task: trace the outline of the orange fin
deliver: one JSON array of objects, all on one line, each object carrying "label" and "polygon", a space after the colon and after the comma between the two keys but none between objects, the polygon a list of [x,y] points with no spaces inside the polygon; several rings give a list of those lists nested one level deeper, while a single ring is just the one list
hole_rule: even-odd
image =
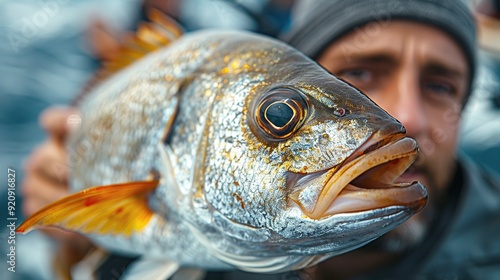
[{"label": "orange fin", "polygon": [[94,187],[86,189],[59,200],[41,209],[24,221],[16,230],[19,233],[26,233],[35,228],[46,226],[56,226],[86,234],[115,235],[122,235],[129,236],[134,232],[141,231],[147,224],[154,214],[150,209],[147,202],[148,196],[158,185],[159,181],[153,180]]},{"label": "orange fin", "polygon": [[109,77],[148,54],[168,45],[173,41],[181,37],[183,33],[182,29],[177,23],[162,12],[154,8],[149,11],[148,16],[151,22],[144,22],[140,24],[135,34],[129,34],[117,49],[112,57],[102,61],[102,65],[101,69],[97,70],[94,76],[73,102],[75,106],[83,96],[94,88],[98,84]]}]

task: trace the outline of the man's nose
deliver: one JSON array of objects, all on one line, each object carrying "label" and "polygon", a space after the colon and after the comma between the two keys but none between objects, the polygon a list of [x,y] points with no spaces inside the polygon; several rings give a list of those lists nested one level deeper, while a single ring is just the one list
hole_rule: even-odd
[{"label": "man's nose", "polygon": [[388,102],[389,106],[385,108],[390,114],[401,122],[405,127],[408,135],[415,138],[425,130],[428,124],[428,117],[425,110],[420,84],[418,77],[409,71],[407,71],[397,76],[391,89],[390,98],[393,100]]}]

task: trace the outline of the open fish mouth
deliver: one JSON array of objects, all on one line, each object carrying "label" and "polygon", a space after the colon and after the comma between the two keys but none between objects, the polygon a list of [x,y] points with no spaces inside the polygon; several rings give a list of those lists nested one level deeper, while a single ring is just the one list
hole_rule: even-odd
[{"label": "open fish mouth", "polygon": [[382,137],[376,132],[349,157],[340,164],[328,170],[307,174],[289,173],[287,179],[287,185],[290,191],[289,202],[292,206],[299,207],[306,216],[312,219],[320,219],[327,218],[335,214],[357,212],[384,208],[391,206],[403,206],[415,213],[421,210],[426,204],[428,195],[426,189],[418,182],[394,183],[414,161],[418,155],[418,147],[416,141],[407,137],[402,133],[391,135],[387,137]]}]

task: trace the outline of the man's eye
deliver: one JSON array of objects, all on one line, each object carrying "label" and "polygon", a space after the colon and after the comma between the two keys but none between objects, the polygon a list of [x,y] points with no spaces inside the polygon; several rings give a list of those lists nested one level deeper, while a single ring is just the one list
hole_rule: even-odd
[{"label": "man's eye", "polygon": [[338,75],[342,78],[350,82],[367,82],[371,81],[372,77],[372,73],[370,71],[363,69],[351,69],[349,70],[345,70],[341,71]]},{"label": "man's eye", "polygon": [[438,82],[428,82],[424,84],[424,87],[425,91],[430,93],[444,95],[454,95],[455,91],[453,87],[447,84]]}]

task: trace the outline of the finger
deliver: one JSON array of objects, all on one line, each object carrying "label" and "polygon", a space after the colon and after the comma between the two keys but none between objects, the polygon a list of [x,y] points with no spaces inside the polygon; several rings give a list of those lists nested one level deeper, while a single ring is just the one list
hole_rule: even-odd
[{"label": "finger", "polygon": [[67,184],[68,172],[69,168],[66,161],[67,154],[63,147],[57,144],[53,141],[47,141],[38,146],[30,156],[25,163],[24,169],[27,175],[34,174],[44,177],[44,179],[50,181],[55,184]]},{"label": "finger", "polygon": [[31,174],[24,179],[21,185],[21,191],[23,198],[23,205],[22,210],[25,215],[30,215],[47,205],[68,195],[69,193],[67,186],[56,185],[53,183],[36,174]]},{"label": "finger", "polygon": [[43,203],[45,202],[40,201],[35,198],[31,197],[23,197],[22,207],[21,208],[22,214],[26,216],[26,217],[30,216],[35,213],[46,205],[48,205]]},{"label": "finger", "polygon": [[81,119],[76,108],[68,107],[51,107],[42,112],[40,119],[40,123],[43,128],[55,139],[59,142],[62,142],[70,132],[79,126]]},{"label": "finger", "polygon": [[23,180],[21,194],[22,192],[23,197],[36,199],[42,202],[46,205],[66,196],[69,194],[69,189],[67,185],[63,186],[54,184],[46,180],[42,177],[38,175],[34,174],[27,177]]}]

